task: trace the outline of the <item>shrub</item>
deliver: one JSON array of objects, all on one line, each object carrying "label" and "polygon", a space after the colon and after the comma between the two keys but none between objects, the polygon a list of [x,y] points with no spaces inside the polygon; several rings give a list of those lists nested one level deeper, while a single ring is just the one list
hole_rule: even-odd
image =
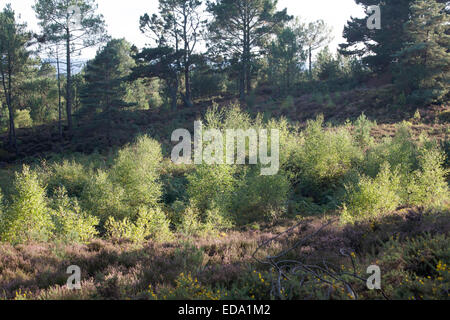
[{"label": "shrub", "polygon": [[145,136],[138,138],[134,144],[130,145],[119,151],[118,155],[110,171],[98,170],[96,174],[92,176],[84,189],[82,196],[82,204],[84,209],[98,217],[104,222],[109,216],[121,220],[128,216],[132,221],[136,219],[140,207],[157,207],[162,193],[162,187],[159,181],[159,167],[162,160],[161,148],[158,142]]},{"label": "shrub", "polygon": [[199,165],[194,172],[188,175],[187,178],[189,182],[187,192],[191,201],[192,205],[199,209],[202,215],[208,210],[218,205],[221,208],[227,208],[230,202],[232,193],[234,192],[236,185],[236,180],[234,176],[236,170],[235,166],[225,165]]},{"label": "shrub", "polygon": [[39,179],[37,174],[31,170],[28,166],[24,166],[21,173],[16,173],[15,182],[15,192],[12,196],[12,201],[11,205],[2,216],[1,237],[2,241],[13,243],[25,243],[35,241],[44,242],[48,240],[53,227],[49,212],[47,205],[46,192]]},{"label": "shrub", "polygon": [[92,214],[100,219],[102,224],[104,223],[109,216],[116,218],[122,219],[126,216],[131,214],[123,204],[122,202],[124,191],[122,187],[113,184],[106,172],[102,170],[98,170],[96,174],[92,176],[85,188],[82,195],[82,199],[81,203],[84,210]]},{"label": "shrub", "polygon": [[55,163],[51,165],[44,176],[44,180],[46,183],[49,195],[53,195],[54,192],[61,187],[65,188],[69,197],[80,197],[82,194],[84,189],[89,182],[89,180],[92,175],[92,171],[81,164],[74,161],[63,160],[63,163]]},{"label": "shrub", "polygon": [[200,215],[195,208],[188,207],[181,215],[180,222],[177,227],[177,231],[187,236],[193,236],[203,234],[205,230],[205,225],[201,222]]},{"label": "shrub", "polygon": [[393,170],[397,172],[402,186],[398,192],[402,205],[419,205],[426,206],[443,204],[448,198],[448,186],[446,180],[446,176],[448,172],[444,167],[445,159],[445,155],[436,144],[422,137],[419,142],[415,142],[412,138],[410,130],[406,124],[402,124],[398,129],[395,137],[391,139],[387,139],[379,145],[369,150],[363,171],[368,175],[372,177],[376,176],[380,170],[381,165],[387,162]]},{"label": "shrub", "polygon": [[234,224],[231,217],[231,214],[222,212],[220,208],[215,207],[211,209],[206,212],[206,220],[204,230],[208,233],[214,234],[220,231],[228,230],[233,228]]},{"label": "shrub", "polygon": [[108,237],[115,239],[127,239],[137,243],[144,242],[148,237],[159,242],[168,241],[172,239],[172,234],[170,230],[170,223],[165,214],[161,209],[149,209],[144,207],[140,207],[136,222],[133,222],[127,217],[117,222],[113,217],[109,217],[105,225]]},{"label": "shrub", "polygon": [[224,75],[217,73],[206,73],[194,72],[192,78],[192,94],[194,98],[210,97],[222,93],[226,88],[225,79]]},{"label": "shrub", "polygon": [[307,127],[303,135],[303,143],[297,147],[297,151],[293,153],[285,166],[289,177],[294,184],[298,185],[298,189],[303,196],[312,197],[318,202],[323,202],[330,191],[336,188],[339,181],[362,157],[362,152],[356,145],[347,127],[335,129],[324,130],[323,125],[323,116],[319,116],[315,121],[308,121]]},{"label": "shrub", "polygon": [[273,273],[245,270],[236,282],[232,284],[232,287],[229,291],[229,299],[234,300],[269,300],[275,298],[271,293],[276,290],[271,290],[273,282],[274,275]]},{"label": "shrub", "polygon": [[343,207],[342,218],[345,222],[353,222],[365,219],[375,218],[385,213],[395,210],[401,202],[401,198],[398,194],[401,185],[399,177],[396,171],[392,171],[388,163],[385,163],[376,178],[372,178],[365,176],[360,177],[358,184],[347,186],[347,191],[348,195]]},{"label": "shrub", "polygon": [[153,299],[172,300],[219,300],[225,297],[225,292],[218,290],[214,290],[209,286],[203,285],[199,282],[197,278],[193,278],[190,273],[186,275],[182,272],[175,281],[175,286],[172,288],[164,287],[159,290],[158,294],[155,294],[150,286],[148,292],[152,297]]},{"label": "shrub", "polygon": [[162,158],[161,146],[158,142],[146,136],[142,136],[137,139],[135,143],[126,147],[120,151],[111,169],[111,179],[113,183],[123,188],[125,194],[123,194],[126,205],[132,208],[137,208],[141,206],[146,206],[151,207],[156,206],[161,197],[162,191],[162,187],[159,181],[159,173],[158,171]]},{"label": "shrub", "polygon": [[33,121],[31,117],[30,112],[30,111],[25,109],[23,110],[17,110],[16,113],[14,121],[17,128],[28,128],[33,126]]},{"label": "shrub", "polygon": [[447,234],[431,234],[427,233],[416,237],[403,239],[391,238],[384,246],[378,262],[380,266],[383,270],[391,270],[383,276],[384,281],[389,284],[385,290],[391,291],[389,295],[394,299],[405,300],[423,300],[448,299],[448,288],[450,281],[450,269],[449,265],[450,257],[450,248],[448,244],[449,239]]},{"label": "shrub", "polygon": [[238,187],[233,195],[232,202],[232,211],[236,221],[240,224],[244,224],[263,219],[272,218],[276,218],[282,212],[287,201],[290,186],[288,180],[281,174],[270,176],[263,176],[259,175],[259,167],[255,166],[247,171],[246,175],[240,182]]},{"label": "shrub", "polygon": [[446,176],[449,171],[444,169],[445,155],[441,150],[436,147],[431,149],[424,149],[419,158],[419,169],[412,173],[411,182],[409,186],[407,203],[411,205],[423,205],[427,206],[432,205],[440,205],[449,200],[449,194],[448,185],[446,181]]},{"label": "shrub", "polygon": [[56,239],[64,241],[68,243],[85,243],[94,238],[98,233],[95,226],[99,224],[99,219],[95,217],[88,215],[81,210],[76,199],[70,199],[67,194],[66,190],[62,187],[57,190],[53,203],[52,219],[55,226],[54,234]]},{"label": "shrub", "polygon": [[[411,172],[418,169],[418,149],[411,136],[411,131],[407,124],[403,123],[398,128],[394,138],[387,138],[380,144],[374,147],[368,152],[364,170],[367,175],[374,177],[378,174],[382,165],[386,162],[388,162],[393,170],[398,170],[398,171],[402,178],[407,178]],[[402,181],[406,185],[408,181]]]},{"label": "shrub", "polygon": [[366,117],[364,113],[355,121],[354,126],[355,127],[354,134],[355,139],[359,146],[364,149],[369,147],[373,145],[374,140],[372,136],[371,135],[371,130],[376,126],[376,122],[372,122]]}]

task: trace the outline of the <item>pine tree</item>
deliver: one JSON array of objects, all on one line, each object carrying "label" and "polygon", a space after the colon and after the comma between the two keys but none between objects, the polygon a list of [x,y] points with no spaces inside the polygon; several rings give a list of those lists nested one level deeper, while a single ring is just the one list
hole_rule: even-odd
[{"label": "pine tree", "polygon": [[414,103],[422,103],[441,102],[450,92],[449,86],[450,76],[450,37],[449,33],[450,29],[450,22],[448,13],[445,12],[445,5],[433,0],[416,0],[411,5],[411,18],[405,25],[405,29],[407,40],[404,44],[404,48],[396,55],[399,59],[397,82],[406,94],[410,95]]},{"label": "pine tree", "polygon": [[14,117],[15,106],[16,106],[15,100],[18,93],[18,87],[21,80],[20,76],[26,68],[30,53],[27,48],[30,44],[31,38],[31,34],[25,30],[27,24],[18,23],[16,19],[15,13],[8,4],[0,14],[0,80],[5,101],[8,108],[9,118],[9,146],[17,151]]},{"label": "pine tree", "polygon": [[266,46],[269,36],[275,34],[278,29],[283,27],[285,22],[293,18],[287,15],[287,10],[276,11],[277,0],[216,0],[207,2],[208,12],[213,15],[213,19],[209,26],[210,37],[211,41],[209,45],[211,50],[216,51],[230,61],[237,59],[240,67],[240,93],[241,99],[245,98],[246,94],[249,94],[252,88],[252,65],[254,65],[255,57],[261,54],[262,48]]},{"label": "pine tree", "polygon": [[[66,109],[69,134],[71,134],[73,128],[72,111],[73,100],[72,75],[73,55],[80,52],[87,47],[92,47],[104,42],[107,38],[105,28],[105,23],[102,15],[96,14],[97,5],[95,0],[37,0],[34,9],[40,22],[43,32],[43,41],[54,43],[64,42],[66,49],[66,69],[67,73],[66,92]],[[71,10],[75,7],[79,9],[79,17],[75,17],[75,12]],[[76,22],[80,22],[78,26]]]},{"label": "pine tree", "polygon": [[301,65],[306,61],[306,55],[303,49],[304,44],[301,36],[302,32],[298,22],[283,29],[272,42],[268,48],[269,54],[268,53],[269,76],[272,83],[277,84],[280,90],[280,93],[285,93],[289,91],[301,72]]},{"label": "pine tree", "polygon": [[410,3],[414,0],[386,0],[381,3],[376,0],[355,0],[356,3],[364,7],[367,12],[368,6],[379,5],[381,10],[381,29],[370,29],[366,26],[369,15],[363,18],[352,18],[344,29],[344,37],[348,42],[340,45],[341,53],[345,55],[351,55],[356,54],[362,57],[364,62],[376,72],[386,72],[394,61],[393,55],[401,49],[405,39],[405,33],[403,27],[404,23],[408,21]]},{"label": "pine tree", "polygon": [[185,104],[188,108],[192,106],[191,95],[191,73],[194,52],[199,42],[205,21],[202,20],[200,13],[201,0],[159,0],[159,15],[154,14],[150,17],[147,13],[140,18],[140,28],[143,33],[151,33],[159,47],[169,47],[173,49],[176,55],[180,54],[181,58],[176,61],[179,70],[184,73],[184,78],[185,92],[182,96]]},{"label": "pine tree", "polygon": [[309,72],[311,78],[312,76],[312,55],[313,51],[318,49],[329,43],[332,39],[331,33],[332,31],[325,23],[323,20],[318,20],[307,25],[303,26],[303,30],[302,33],[304,42],[307,47],[308,52],[309,68]]},{"label": "pine tree", "polygon": [[[408,37],[404,28],[404,24],[409,21],[410,15],[410,7],[414,0],[385,0],[381,2],[378,0],[354,0],[357,4],[363,6],[366,12],[369,6],[378,5],[381,11],[381,29],[369,29],[366,24],[370,14],[363,18],[353,18],[345,25],[343,36],[348,42],[340,45],[340,52],[345,55],[357,55],[362,58],[364,63],[368,65],[374,72],[385,72],[390,70],[390,68],[396,61],[395,55],[401,50]],[[445,3],[447,0],[438,0],[439,3]]]},{"label": "pine tree", "polygon": [[100,50],[92,61],[89,61],[85,69],[85,78],[86,84],[82,93],[83,115],[100,112],[102,121],[106,122],[106,130],[108,141],[111,145],[111,132],[114,115],[119,109],[130,106],[130,104],[124,101],[127,91],[127,83],[125,81],[130,74],[135,61],[130,57],[130,44],[123,39],[112,39],[104,48]]}]

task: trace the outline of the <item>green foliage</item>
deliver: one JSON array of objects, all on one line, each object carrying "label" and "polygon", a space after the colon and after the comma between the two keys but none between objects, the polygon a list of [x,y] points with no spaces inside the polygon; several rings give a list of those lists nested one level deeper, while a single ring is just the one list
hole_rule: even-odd
[{"label": "green foliage", "polygon": [[155,241],[161,242],[172,240],[172,234],[169,227],[169,221],[164,212],[160,209],[148,209],[144,207],[140,207],[136,222],[132,222],[127,216],[122,220],[116,220],[110,216],[106,222],[105,227],[108,237],[114,239],[127,239],[137,243],[141,243],[147,239],[150,238]]},{"label": "green foliage", "polygon": [[161,287],[157,295],[150,286],[148,292],[153,300],[195,300],[199,301],[204,300],[219,300],[225,297],[225,293],[220,290],[213,290],[210,286],[199,283],[198,279],[193,277],[191,273],[187,274],[181,273],[175,281],[175,285],[171,288],[165,287],[162,288]]},{"label": "green foliage", "polygon": [[[276,1],[270,0],[256,0],[252,1],[240,0],[219,0],[207,2],[207,10],[212,16],[212,20],[209,25],[211,45],[210,47],[214,53],[221,54],[229,61],[238,62],[236,66],[237,71],[243,75],[240,80],[240,92],[241,98],[245,98],[252,90],[252,72],[256,62],[254,58],[258,45],[268,40],[272,34],[283,27],[283,24],[290,19],[285,10],[277,12]],[[245,39],[241,39],[235,34],[245,34]],[[250,27],[248,21],[253,21]],[[239,8],[247,8],[243,11]]]},{"label": "green foliage", "polygon": [[[340,46],[341,52],[346,55],[352,55],[357,54],[364,57],[363,60],[364,64],[368,64],[373,71],[385,71],[392,61],[392,56],[401,49],[406,37],[404,29],[404,24],[409,20],[409,6],[412,0],[387,0],[380,6],[382,14],[381,20],[382,26],[380,30],[367,28],[367,22],[370,15],[368,11],[365,17],[352,17],[344,28],[343,37],[348,41]],[[358,0],[357,3],[365,8],[374,5],[374,2],[370,0]]]},{"label": "green foliage", "polygon": [[61,162],[55,162],[49,166],[42,176],[47,188],[49,195],[53,195],[58,188],[64,187],[69,197],[81,197],[84,189],[87,185],[93,174],[92,170],[74,160],[70,161],[65,159]]},{"label": "green foliage", "polygon": [[232,198],[231,210],[236,222],[241,225],[257,221],[264,219],[273,219],[279,217],[284,211],[287,200],[290,187],[289,182],[285,176],[281,174],[266,176],[259,175],[260,169],[256,166],[247,171],[244,177],[238,182],[236,190]]},{"label": "green foliage", "polygon": [[393,170],[398,170],[399,174],[401,175],[402,179],[408,177],[411,171],[418,169],[418,149],[411,136],[411,130],[407,124],[403,123],[397,129],[396,135],[392,138],[385,139],[382,143],[377,145],[368,152],[366,161],[365,162],[365,173],[372,177],[376,176],[384,162],[388,162]]},{"label": "green foliage", "polygon": [[389,270],[383,277],[387,283],[394,283],[384,289],[393,292],[390,294],[393,299],[406,300],[434,300],[439,299],[443,300],[448,299],[448,287],[450,283],[450,250],[448,244],[448,236],[444,234],[431,234],[427,233],[416,237],[403,239],[392,238],[385,244],[378,262],[381,268],[385,270]]},{"label": "green foliage", "polygon": [[359,182],[355,185],[347,186],[348,196],[343,206],[342,217],[343,221],[348,222],[353,222],[369,218],[376,218],[383,214],[388,213],[396,209],[401,202],[399,194],[399,190],[401,186],[398,174],[394,171],[392,171],[388,163],[385,163],[376,177],[372,178],[365,176],[361,176]]},{"label": "green foliage", "polygon": [[426,139],[416,142],[412,139],[410,129],[404,124],[398,128],[396,135],[369,149],[362,169],[363,175],[359,182],[347,185],[347,200],[344,211],[344,219],[349,221],[354,217],[369,218],[393,210],[399,205],[414,206],[424,206],[428,208],[438,208],[448,201],[449,197],[448,185],[446,179],[449,170],[444,169],[445,155],[436,144]]},{"label": "green foliage", "polygon": [[374,177],[379,171],[381,166],[384,162],[388,162],[391,168],[398,172],[403,187],[400,193],[403,205],[429,205],[442,203],[445,199],[448,199],[448,187],[446,181],[447,170],[443,169],[446,157],[439,147],[427,140],[416,142],[412,139],[410,129],[404,124],[398,128],[395,138],[387,139],[382,143],[369,150],[364,170],[369,176]]},{"label": "green foliage", "polygon": [[181,213],[180,222],[177,227],[177,231],[187,236],[193,236],[203,234],[205,230],[205,225],[202,223],[200,215],[195,208],[190,207],[185,209],[183,213]]},{"label": "green foliage", "polygon": [[[192,205],[200,211],[200,221],[206,222],[208,211],[216,221],[220,216],[225,227],[229,224],[230,219],[239,224],[248,223],[253,219],[257,220],[277,216],[283,211],[289,190],[288,180],[281,173],[274,176],[260,176],[261,167],[257,166],[209,165],[204,164],[196,167],[194,172],[187,175],[188,182],[187,193]],[[289,135],[287,120],[272,121],[264,125],[260,117],[254,120],[246,113],[242,112],[238,106],[234,105],[224,111],[215,107],[208,110],[205,116],[208,129],[214,128],[222,130],[233,129],[240,129],[245,130],[253,128],[257,130],[259,128],[276,129],[280,130],[280,140],[281,148],[286,145],[292,147]],[[287,156],[281,154],[282,158]]]},{"label": "green foliage", "polygon": [[272,279],[274,275],[270,273],[266,272],[258,272],[254,270],[244,272],[239,278],[237,282],[233,284],[232,288],[229,291],[229,299],[234,300],[269,300],[274,298],[271,294]]},{"label": "green foliage", "polygon": [[133,220],[136,218],[140,207],[157,208],[162,194],[162,187],[159,181],[159,170],[162,159],[161,148],[158,142],[146,136],[142,136],[137,138],[136,142],[121,149],[116,157],[112,166],[108,171],[100,170],[90,178],[83,191],[81,204],[85,210],[100,218],[103,223],[110,216],[119,219],[127,217]]},{"label": "green foliage", "polygon": [[444,9],[447,4],[433,0],[414,0],[410,6],[410,19],[405,25],[404,31],[406,34],[402,49],[396,55],[400,61],[397,71],[396,81],[399,87],[408,93],[411,102],[417,104],[425,104],[445,101],[445,97],[449,95],[448,80],[450,73],[450,59],[448,53],[448,48],[450,44],[448,36],[449,14]]},{"label": "green foliage", "polygon": [[15,120],[15,124],[17,128],[27,128],[32,127],[33,123],[33,121],[30,115],[30,111],[26,109],[22,110],[18,110],[16,111]]},{"label": "green foliage", "polygon": [[[3,200],[3,196],[1,188],[0,189],[0,226],[1,229],[2,223],[4,207]],[[0,234],[2,232],[2,228],[1,230],[0,228]]]},{"label": "green foliage", "polygon": [[162,195],[161,183],[159,181],[159,170],[162,159],[161,145],[158,142],[146,136],[140,136],[134,143],[120,150],[111,169],[111,181],[124,189],[124,200],[127,205],[132,208],[137,208],[143,205],[150,207],[156,207]]},{"label": "green foliage", "polygon": [[302,47],[302,33],[301,27],[298,22],[286,27],[278,33],[276,39],[272,41],[268,48],[269,52],[268,57],[268,65],[269,81],[278,88],[280,94],[284,94],[289,92],[297,81],[301,71],[300,67],[307,59]]},{"label": "green foliage", "polygon": [[294,102],[294,98],[293,97],[289,95],[283,101],[280,107],[283,110],[293,110],[291,109],[295,106]]},{"label": "green foliage", "polygon": [[216,96],[226,90],[226,79],[223,74],[208,69],[206,70],[198,71],[193,73],[191,81],[192,81],[192,94],[194,98],[202,98]]},{"label": "green foliage", "polygon": [[334,57],[330,50],[328,46],[327,46],[318,53],[314,70],[318,79],[322,81],[332,80],[333,79],[337,79],[341,77],[345,74],[343,63],[343,57],[338,54]]},{"label": "green foliage", "polygon": [[113,39],[100,51],[97,54],[95,58],[87,64],[84,75],[86,84],[81,95],[82,99],[83,108],[82,112],[89,113],[94,113],[98,110],[103,113],[103,118],[110,122],[106,123],[110,129],[113,111],[121,108],[131,106],[125,100],[129,86],[123,81],[131,72],[131,68],[135,66],[135,62],[131,57],[131,45],[123,39]]},{"label": "green foliage", "polygon": [[85,243],[99,235],[95,227],[99,224],[99,219],[87,214],[81,210],[76,199],[70,199],[67,194],[66,190],[62,187],[57,190],[52,205],[53,209],[51,213],[52,219],[55,227],[54,232],[54,237],[58,240],[62,240],[68,243]]},{"label": "green foliage", "polygon": [[195,171],[187,176],[189,183],[187,190],[187,192],[192,204],[196,207],[203,213],[217,205],[220,207],[228,207],[230,201],[236,185],[236,181],[234,176],[236,169],[234,166],[226,165],[198,165]]},{"label": "green foliage", "polygon": [[[162,79],[166,79],[167,85],[173,93],[172,102],[176,108],[176,97],[179,84],[176,73],[184,70],[184,82],[185,92],[182,97],[186,106],[192,107],[190,82],[192,69],[196,66],[197,56],[193,53],[202,32],[205,22],[201,19],[200,9],[202,2],[198,0],[159,0],[159,13],[149,16],[147,13],[140,17],[140,29],[142,33],[149,32],[156,38],[156,42],[159,48],[167,49],[174,52],[177,57],[176,67],[168,66],[172,74],[168,77],[176,78],[170,80],[166,78],[168,75],[162,75],[161,69],[158,72]],[[182,59],[183,64],[179,63]]]},{"label": "green foliage", "polygon": [[362,151],[357,147],[348,127],[333,129],[323,129],[323,116],[319,116],[315,121],[308,121],[307,127],[303,135],[304,138],[302,143],[292,155],[285,166],[288,175],[292,182],[298,184],[298,189],[303,196],[311,197],[315,198],[318,202],[324,201],[324,193],[337,187],[339,181],[362,157]]},{"label": "green foliage", "polygon": [[[15,111],[17,105],[16,92],[21,84],[24,80],[26,69],[30,62],[30,56],[31,52],[27,50],[32,37],[30,32],[25,30],[27,24],[18,23],[15,13],[8,3],[0,14],[0,74],[2,93],[2,100],[5,102],[9,112],[9,143],[10,147],[17,148],[16,140],[14,119]],[[24,123],[27,125],[30,123]]]},{"label": "green foliage", "polygon": [[360,148],[365,149],[373,145],[374,141],[373,137],[371,135],[371,130],[376,126],[376,122],[372,122],[366,117],[364,113],[355,121],[354,125],[355,129],[354,132],[354,136],[356,141],[360,147]]},{"label": "green foliage", "polygon": [[28,166],[24,166],[21,173],[16,173],[15,182],[15,191],[12,197],[12,202],[10,206],[3,215],[1,220],[0,235],[2,241],[14,243],[25,243],[35,241],[40,241],[45,242],[50,238],[51,232],[53,227],[46,201],[45,190],[40,181],[37,174],[31,170]]},{"label": "green foliage", "polygon": [[[102,223],[106,221],[108,217],[123,218],[131,214],[129,213],[124,206],[122,201],[125,192],[122,187],[115,185],[110,179],[107,172],[99,169],[96,174],[93,175],[82,192],[81,202],[83,209],[97,217],[99,217]],[[134,216],[135,212],[132,213]]]},{"label": "green foliage", "polygon": [[436,206],[440,206],[450,199],[448,184],[446,180],[446,177],[450,170],[444,168],[445,155],[441,150],[435,147],[429,149],[425,148],[423,149],[419,158],[419,169],[412,173],[411,182],[408,189],[408,196],[407,203],[411,205]]}]

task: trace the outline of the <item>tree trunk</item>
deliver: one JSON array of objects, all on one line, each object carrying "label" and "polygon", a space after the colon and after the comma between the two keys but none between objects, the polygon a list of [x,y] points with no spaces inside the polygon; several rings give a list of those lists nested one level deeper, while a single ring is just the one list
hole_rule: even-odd
[{"label": "tree trunk", "polygon": [[66,35],[67,36],[66,43],[66,49],[67,71],[67,76],[66,97],[66,107],[67,119],[69,135],[72,136],[73,125],[72,118],[72,95],[71,88],[72,90],[71,68],[71,62],[70,41],[70,32],[68,29]]},{"label": "tree trunk", "polygon": [[251,65],[249,57],[247,61],[246,72],[246,83],[247,95],[251,95],[250,94],[252,90],[251,81]]},{"label": "tree trunk", "polygon": [[191,99],[190,75],[190,54],[188,42],[188,29],[187,31],[188,16],[186,12],[186,8],[184,5],[183,10],[184,17],[183,30],[184,52],[184,65],[185,87],[185,94],[184,98],[186,107],[190,108],[191,107],[193,106]]},{"label": "tree trunk", "polygon": [[185,97],[186,103],[188,107],[192,107],[191,94],[190,81],[189,66],[190,65],[186,64],[185,69]]},{"label": "tree trunk", "polygon": [[311,79],[312,77],[312,49],[310,45],[309,50],[309,75]]},{"label": "tree trunk", "polygon": [[61,89],[60,70],[59,57],[59,53],[57,50],[56,54],[57,66],[57,73],[58,93],[58,126],[59,136],[62,141],[63,136],[62,123],[62,108],[61,93]]},{"label": "tree trunk", "polygon": [[239,92],[240,98],[242,101],[245,100],[246,96],[245,91],[245,64],[243,61],[243,66],[240,72],[239,78],[240,76],[239,83]]},{"label": "tree trunk", "polygon": [[248,33],[247,36],[247,41],[245,51],[245,56],[246,66],[245,71],[246,91],[248,96],[250,94],[252,89],[251,84],[251,62],[250,45],[249,40],[250,42],[249,35]]},{"label": "tree trunk", "polygon": [[18,152],[17,145],[15,129],[14,116],[12,101],[12,64],[10,55],[8,55],[8,83],[6,86],[5,78],[5,74],[2,68],[2,73],[3,87],[5,95],[7,105],[9,113],[9,142],[8,140],[9,147],[14,149],[16,153]]}]

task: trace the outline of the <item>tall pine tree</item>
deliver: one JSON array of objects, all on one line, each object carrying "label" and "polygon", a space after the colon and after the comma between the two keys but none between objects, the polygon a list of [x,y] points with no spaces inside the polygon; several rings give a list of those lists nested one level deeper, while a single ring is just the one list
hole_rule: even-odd
[{"label": "tall pine tree", "polygon": [[14,115],[16,104],[16,98],[18,94],[19,85],[23,79],[23,75],[29,60],[30,53],[27,49],[31,42],[31,34],[25,30],[26,25],[17,21],[15,14],[9,3],[0,14],[0,79],[4,100],[8,108],[9,122],[9,137],[8,142],[9,146],[17,151],[17,147],[15,130]]},{"label": "tall pine tree", "polygon": [[434,0],[416,0],[411,5],[411,18],[405,25],[405,32],[408,40],[404,43],[404,48],[395,56],[399,58],[398,72],[396,80],[402,89],[412,98],[412,102],[421,103],[442,102],[449,93],[450,71],[450,21],[448,13],[445,10],[445,4],[441,4]]},{"label": "tall pine tree", "polygon": [[287,10],[276,11],[277,0],[216,0],[207,2],[208,12],[212,14],[213,18],[209,26],[210,38],[210,49],[214,50],[221,54],[229,61],[237,59],[240,67],[240,95],[242,99],[252,90],[252,67],[254,63],[255,57],[261,54],[262,50],[267,44],[270,36],[276,33],[277,29],[281,29],[286,21],[288,21],[293,17],[287,16]]},{"label": "tall pine tree", "polygon": [[[64,42],[66,49],[66,69],[67,73],[66,90],[66,109],[69,134],[71,134],[73,127],[72,114],[73,98],[72,93],[73,89],[72,84],[72,80],[73,55],[80,52],[87,47],[92,47],[104,42],[107,38],[103,16],[96,13],[98,6],[95,0],[37,0],[33,8],[36,13],[43,31],[43,41],[55,43]],[[75,12],[74,8],[79,8],[79,15]]]},{"label": "tall pine tree", "polygon": [[[344,29],[343,35],[347,42],[340,45],[340,52],[345,55],[357,55],[362,57],[364,63],[369,66],[372,70],[379,73],[389,71],[397,59],[396,54],[401,51],[408,37],[407,33],[404,27],[405,23],[409,21],[411,15],[410,8],[414,0],[385,0],[381,2],[378,0],[354,0],[357,4],[362,6],[367,11],[368,7],[376,5],[380,7],[381,13],[381,29],[369,29],[367,26],[367,21],[370,15],[363,18],[352,18],[347,24]],[[446,0],[437,0],[438,3],[446,3]]]},{"label": "tall pine tree", "polygon": [[191,72],[194,53],[198,45],[205,21],[202,20],[200,12],[201,1],[197,0],[159,0],[159,15],[154,14],[150,17],[147,13],[140,18],[140,28],[143,33],[149,33],[156,41],[158,47],[168,47],[175,51],[175,54],[182,57],[176,61],[178,69],[184,73],[184,78],[185,92],[182,96],[186,106],[192,107],[191,94]]},{"label": "tall pine tree", "polygon": [[100,120],[106,124],[106,132],[108,141],[111,145],[111,132],[114,120],[114,116],[119,109],[130,106],[124,99],[127,93],[127,85],[126,80],[129,75],[134,64],[134,60],[130,57],[130,45],[123,39],[112,39],[104,48],[99,51],[94,59],[88,62],[85,71],[85,77],[86,85],[82,93],[83,115],[101,113]]}]

